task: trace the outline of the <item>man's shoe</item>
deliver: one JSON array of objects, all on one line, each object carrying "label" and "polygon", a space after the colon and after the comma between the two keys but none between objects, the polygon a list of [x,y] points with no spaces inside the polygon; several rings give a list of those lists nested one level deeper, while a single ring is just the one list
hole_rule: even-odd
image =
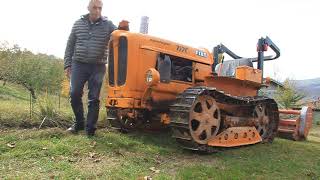
[{"label": "man's shoe", "polygon": [[87,132],[87,137],[89,137],[90,138],[95,136],[95,132]]},{"label": "man's shoe", "polygon": [[83,130],[84,130],[84,127],[79,127],[75,124],[74,124],[69,128],[68,127],[67,131],[74,134],[78,133],[78,131]]}]

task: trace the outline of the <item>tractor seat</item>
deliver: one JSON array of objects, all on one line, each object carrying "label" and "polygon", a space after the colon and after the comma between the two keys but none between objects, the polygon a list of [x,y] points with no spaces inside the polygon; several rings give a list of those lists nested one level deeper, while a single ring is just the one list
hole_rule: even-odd
[{"label": "tractor seat", "polygon": [[251,59],[245,58],[241,58],[243,59],[237,59],[224,61],[223,63],[219,63],[215,68],[215,72],[217,72],[218,76],[229,76],[234,77],[235,75],[236,68],[239,66],[246,66],[253,67],[253,63],[252,63]]}]

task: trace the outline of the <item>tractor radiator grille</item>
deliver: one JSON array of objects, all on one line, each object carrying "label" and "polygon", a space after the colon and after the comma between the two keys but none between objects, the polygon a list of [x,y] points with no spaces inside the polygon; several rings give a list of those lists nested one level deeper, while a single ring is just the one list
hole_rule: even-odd
[{"label": "tractor radiator grille", "polygon": [[117,85],[120,86],[124,85],[126,81],[127,71],[127,64],[128,46],[128,42],[126,37],[122,36],[119,39],[118,57],[118,74]]},{"label": "tractor radiator grille", "polygon": [[108,72],[109,84],[110,86],[114,86],[115,85],[114,74],[114,53],[113,42],[112,40],[109,44],[108,57]]}]

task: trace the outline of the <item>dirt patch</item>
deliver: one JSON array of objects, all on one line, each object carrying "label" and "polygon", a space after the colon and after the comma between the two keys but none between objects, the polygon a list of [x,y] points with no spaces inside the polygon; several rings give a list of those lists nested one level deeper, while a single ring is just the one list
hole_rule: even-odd
[{"label": "dirt patch", "polygon": [[74,162],[74,168],[85,173],[86,171],[87,173],[94,172],[97,176],[101,176],[107,173],[106,171],[109,170],[113,169],[121,165],[121,161],[119,158],[115,157],[102,155],[101,154],[97,154],[93,157],[89,155],[86,157],[80,157],[76,159],[76,162]]},{"label": "dirt patch", "polygon": [[211,155],[194,154],[193,152],[186,152],[181,154],[173,153],[175,154],[166,155],[162,155],[156,154],[153,156],[147,156],[142,153],[121,151],[123,152],[116,153],[117,155],[124,158],[125,160],[125,157],[138,157],[141,159],[145,159],[145,161],[150,161],[154,162],[154,167],[162,172],[164,172],[169,175],[173,177],[176,175],[177,171],[183,167],[190,166],[204,165],[215,166],[218,168],[224,169],[224,167],[216,160],[218,159]]},{"label": "dirt patch", "polygon": [[162,159],[162,164],[164,164],[165,169],[166,173],[170,174],[171,175],[175,175],[177,171],[177,170],[181,169],[181,167],[191,166],[204,165],[216,166],[223,169],[222,165],[218,162],[216,158],[211,155],[188,154],[187,155],[183,154],[178,154],[180,155],[175,155],[168,157],[163,157],[159,156],[158,158]]}]

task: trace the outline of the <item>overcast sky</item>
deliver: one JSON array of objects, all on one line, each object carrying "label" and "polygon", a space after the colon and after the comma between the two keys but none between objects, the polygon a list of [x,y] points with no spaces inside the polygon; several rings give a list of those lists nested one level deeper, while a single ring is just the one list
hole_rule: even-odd
[{"label": "overcast sky", "polygon": [[[282,56],[273,62],[269,61],[265,63],[265,76],[270,76],[278,80],[283,80],[288,77],[292,79],[307,79],[320,77],[320,60],[318,56],[320,47],[320,9],[320,3],[316,0],[221,0],[161,0],[156,1],[148,0],[104,0],[103,15],[107,16],[117,25],[120,20],[125,19],[130,20],[130,30],[138,33],[141,16],[145,15],[150,18],[149,27],[149,34],[196,47],[204,47],[210,49],[218,44],[222,43],[241,56],[249,57],[256,56],[256,42],[262,36],[269,36],[278,46],[281,50]],[[88,0],[0,0],[0,41],[7,41],[11,44],[17,44],[34,52],[47,53],[63,58],[66,42],[74,22],[83,14],[87,13]]]}]

